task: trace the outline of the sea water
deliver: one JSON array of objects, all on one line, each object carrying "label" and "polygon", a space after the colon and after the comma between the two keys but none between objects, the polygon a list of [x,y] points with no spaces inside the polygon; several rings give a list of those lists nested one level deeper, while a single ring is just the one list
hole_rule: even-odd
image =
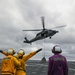
[{"label": "sea water", "polygon": [[[27,62],[26,68],[27,68],[26,72],[27,70],[27,75],[47,75],[48,67],[48,62],[44,63],[42,63],[35,61],[36,62],[32,61],[31,62]],[[67,75],[75,75],[75,62],[70,62],[69,60],[68,64],[69,70],[69,74]]]},{"label": "sea water", "polygon": [[[26,69],[27,75],[47,75],[48,67],[48,62],[42,63],[41,62],[36,60],[37,61],[33,60],[28,60],[30,61],[27,61],[26,65]],[[69,70],[69,74],[67,75],[75,75],[75,62],[71,61],[73,62],[69,61],[68,64]],[[1,68],[1,64],[0,66]],[[1,74],[0,73],[0,75],[1,75]]]}]

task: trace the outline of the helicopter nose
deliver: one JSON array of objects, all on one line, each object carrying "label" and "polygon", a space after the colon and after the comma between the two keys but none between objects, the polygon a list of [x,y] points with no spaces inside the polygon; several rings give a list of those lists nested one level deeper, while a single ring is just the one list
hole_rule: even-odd
[{"label": "helicopter nose", "polygon": [[59,31],[56,31],[57,34]]},{"label": "helicopter nose", "polygon": [[54,33],[58,33],[58,31],[54,31]]}]

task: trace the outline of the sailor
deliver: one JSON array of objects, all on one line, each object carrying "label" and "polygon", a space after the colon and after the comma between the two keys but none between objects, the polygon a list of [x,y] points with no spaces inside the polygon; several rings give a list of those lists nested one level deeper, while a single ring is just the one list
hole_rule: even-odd
[{"label": "sailor", "polygon": [[52,52],[54,55],[49,58],[48,67],[48,71],[47,75],[68,75],[68,64],[66,58],[66,57],[61,55],[62,51],[60,46],[56,45],[55,45],[52,50]]},{"label": "sailor", "polygon": [[21,65],[21,64],[19,60],[18,60],[13,56],[14,54],[15,53],[13,48],[9,48],[6,54],[6,55],[2,60],[1,71],[1,75],[15,75],[16,68],[14,67],[19,66]]},{"label": "sailor", "polygon": [[21,61],[21,66],[16,67],[16,75],[26,75],[26,61],[36,54],[37,53],[43,49],[40,49],[36,51],[34,51],[26,55],[25,54],[24,50],[22,49],[20,49],[17,54],[19,58],[20,63]]}]

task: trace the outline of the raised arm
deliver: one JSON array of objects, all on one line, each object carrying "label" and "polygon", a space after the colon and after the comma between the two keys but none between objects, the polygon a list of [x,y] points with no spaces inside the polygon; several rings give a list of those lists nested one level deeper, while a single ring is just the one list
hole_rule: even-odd
[{"label": "raised arm", "polygon": [[2,50],[0,50],[0,53],[4,54],[6,57],[8,54],[8,53]]},{"label": "raised arm", "polygon": [[26,61],[27,60],[36,54],[42,50],[42,49],[43,48],[39,49],[36,51],[30,53],[24,56],[23,59]]}]

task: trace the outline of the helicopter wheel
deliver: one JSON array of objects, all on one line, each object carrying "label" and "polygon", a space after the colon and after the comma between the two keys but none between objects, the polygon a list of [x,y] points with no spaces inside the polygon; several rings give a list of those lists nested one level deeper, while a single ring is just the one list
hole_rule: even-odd
[{"label": "helicopter wheel", "polygon": [[50,37],[49,37],[50,39],[52,38]]}]

